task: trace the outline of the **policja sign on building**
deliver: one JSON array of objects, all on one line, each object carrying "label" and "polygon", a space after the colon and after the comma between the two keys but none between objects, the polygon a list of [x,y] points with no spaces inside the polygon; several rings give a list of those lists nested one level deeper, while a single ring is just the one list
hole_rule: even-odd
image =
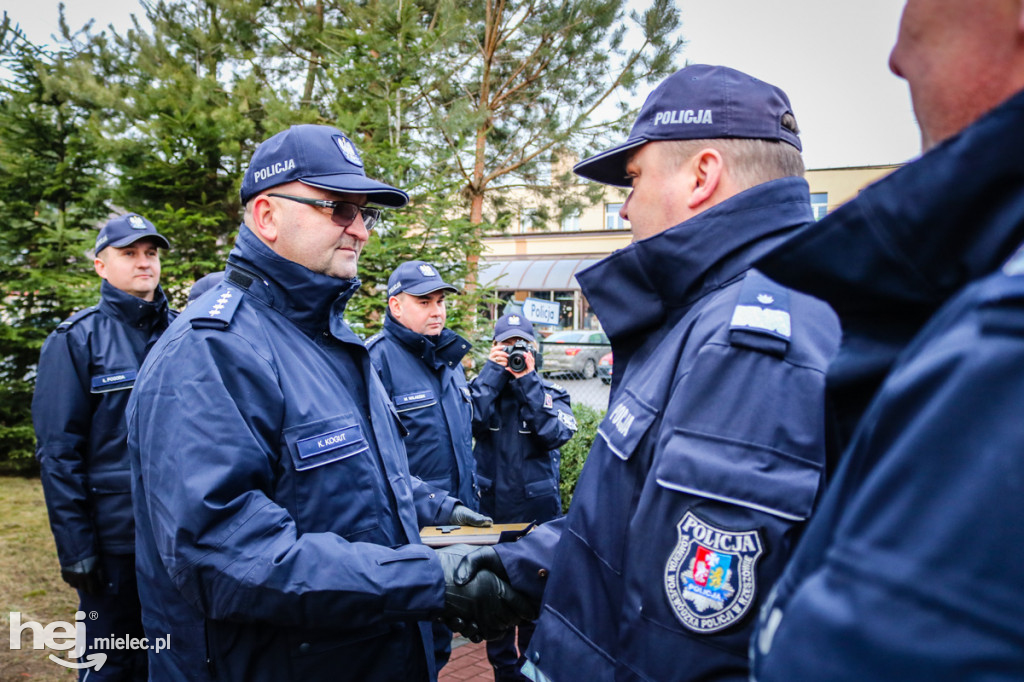
[{"label": "policja sign on building", "polygon": [[522,312],[524,316],[534,324],[538,324],[557,325],[559,321],[560,303],[532,298],[526,298],[522,305]]}]

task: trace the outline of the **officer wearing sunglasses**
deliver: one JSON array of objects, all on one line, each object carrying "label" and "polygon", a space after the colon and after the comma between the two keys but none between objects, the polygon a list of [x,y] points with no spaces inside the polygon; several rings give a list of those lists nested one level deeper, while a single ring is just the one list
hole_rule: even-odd
[{"label": "officer wearing sunglasses", "polygon": [[193,302],[152,351],[139,377],[127,418],[134,480],[139,586],[147,637],[172,636],[172,648],[150,656],[151,680],[436,680],[431,623],[437,617],[490,634],[530,613],[524,600],[493,574],[463,586],[454,585],[455,558],[420,544],[417,528],[462,518],[460,501],[410,475],[397,414],[373,369],[365,345],[343,320],[344,306],[358,287],[357,260],[380,213],[367,203],[399,208],[409,200],[403,191],[366,177],[358,150],[339,129],[304,124],[277,134],[258,147],[240,186],[245,216],[222,281]]}]

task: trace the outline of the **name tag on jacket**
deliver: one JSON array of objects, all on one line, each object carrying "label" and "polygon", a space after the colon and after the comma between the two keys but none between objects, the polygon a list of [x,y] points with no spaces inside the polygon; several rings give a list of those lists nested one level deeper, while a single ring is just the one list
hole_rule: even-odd
[{"label": "name tag on jacket", "polygon": [[112,391],[123,390],[132,388],[135,382],[137,374],[137,370],[127,370],[122,372],[95,376],[91,377],[91,393],[102,393]]}]

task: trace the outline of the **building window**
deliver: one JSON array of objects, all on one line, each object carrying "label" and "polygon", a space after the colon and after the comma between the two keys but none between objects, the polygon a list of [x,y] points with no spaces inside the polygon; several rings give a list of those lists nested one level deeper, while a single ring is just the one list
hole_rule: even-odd
[{"label": "building window", "polygon": [[605,229],[612,230],[622,230],[627,229],[624,220],[620,217],[619,212],[624,204],[621,203],[605,203]]},{"label": "building window", "polygon": [[561,224],[561,229],[565,232],[569,232],[580,231],[580,222],[581,212],[577,210],[563,216]]},{"label": "building window", "polygon": [[537,218],[537,209],[531,208],[529,209],[524,209],[520,214],[520,233],[530,232],[534,230],[538,223]]},{"label": "building window", "polygon": [[811,193],[810,198],[813,215],[815,220],[819,220],[827,215],[828,207],[828,192],[823,192],[821,193]]}]

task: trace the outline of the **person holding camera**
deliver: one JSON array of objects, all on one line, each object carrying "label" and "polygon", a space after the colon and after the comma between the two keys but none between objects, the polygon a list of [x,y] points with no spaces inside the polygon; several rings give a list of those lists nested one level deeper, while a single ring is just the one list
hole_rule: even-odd
[{"label": "person holding camera", "polygon": [[[476,439],[474,451],[477,467],[477,479],[481,492],[481,511],[501,523],[531,521],[546,522],[561,514],[559,483],[560,447],[572,438],[577,428],[568,393],[565,389],[541,377],[535,370],[535,339],[531,322],[519,314],[506,314],[496,322],[490,355],[481,372],[469,385],[474,407],[473,434]],[[487,656],[494,669],[496,682],[527,679],[517,671],[521,664],[516,648],[516,632],[510,630],[504,637],[487,642]],[[518,627],[518,652],[525,652],[534,629],[532,622]]]}]

